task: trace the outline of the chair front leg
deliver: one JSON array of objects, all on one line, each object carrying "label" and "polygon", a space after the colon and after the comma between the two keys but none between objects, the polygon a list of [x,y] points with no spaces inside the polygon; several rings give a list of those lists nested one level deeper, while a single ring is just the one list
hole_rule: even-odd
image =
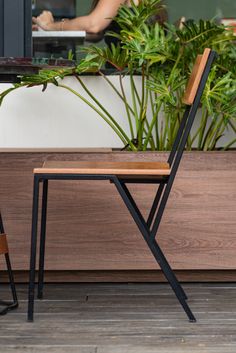
[{"label": "chair front leg", "polygon": [[43,182],[42,203],[41,223],[40,240],[40,248],[39,263],[38,284],[38,299],[42,299],[43,297],[44,277],[44,269],[45,251],[46,231],[47,211],[48,188],[48,180],[44,180]]},{"label": "chair front leg", "polygon": [[170,266],[161,249],[157,243],[155,239],[151,239],[150,242],[148,240],[147,243],[157,262],[162,270],[163,273],[168,281],[174,292],[181,305],[186,313],[188,317],[190,322],[196,322],[196,319],[187,303],[187,297],[182,287],[178,281],[173,271]]},{"label": "chair front leg", "polygon": [[127,188],[124,188],[122,184],[118,178],[114,178],[114,183],[124,202],[131,214],[133,218],[151,251],[167,280],[170,284],[177,298],[182,306],[188,317],[191,323],[196,321],[196,320],[188,305],[186,301],[187,297],[182,287],[178,281],[174,273],[164,255],[157,243],[154,237],[152,237],[151,232],[148,228],[146,223],[140,215],[136,210],[137,206],[135,202],[129,192],[127,192]]},{"label": "chair front leg", "polygon": [[[123,189],[124,194],[125,193],[138,217],[140,222],[142,225],[142,229],[146,230],[147,238],[151,245],[150,239],[152,238],[151,235],[151,231],[149,227],[148,226],[148,222],[145,222],[145,221],[135,201],[129,191],[126,185],[122,182],[120,182],[121,188]],[[179,296],[181,296],[186,300],[188,299],[186,294],[182,287],[178,281],[175,275],[165,257],[162,251],[158,251],[162,257],[162,263],[164,264],[164,268],[166,273],[171,280],[177,291]],[[157,193],[159,199],[164,188],[163,188],[161,184],[160,186]],[[157,244],[155,240],[154,238],[154,244]],[[156,197],[155,199],[153,205],[156,201]]]},{"label": "chair front leg", "polygon": [[29,285],[28,296],[28,321],[32,322],[33,321],[34,311],[34,303],[35,281],[35,270],[36,262],[37,240],[37,234],[38,212],[39,190],[39,186],[40,180],[38,175],[34,177],[33,198],[32,220],[31,244],[30,265]]}]

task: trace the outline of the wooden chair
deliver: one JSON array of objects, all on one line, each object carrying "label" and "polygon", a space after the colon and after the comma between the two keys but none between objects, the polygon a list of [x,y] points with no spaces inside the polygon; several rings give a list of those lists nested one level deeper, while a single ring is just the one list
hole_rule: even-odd
[{"label": "wooden chair", "polygon": [[[154,162],[90,162],[64,162],[53,161],[45,162],[42,168],[38,168],[34,170],[34,181],[32,227],[31,252],[28,309],[28,320],[33,321],[35,283],[35,270],[37,238],[38,209],[39,197],[39,184],[43,183],[40,246],[39,270],[38,299],[43,297],[44,262],[46,225],[48,181],[55,180],[108,180],[112,182],[117,189],[147,244],[191,322],[196,322],[195,318],[188,305],[187,301],[187,297],[165,257],[156,240],[156,236],[160,223],[183,153],[200,101],[216,53],[206,48],[203,54],[198,56],[184,96],[183,101],[187,106],[175,141],[172,150],[166,163]],[[147,219],[145,220],[129,191],[127,185],[129,183],[151,183],[158,184],[159,186]]]},{"label": "wooden chair", "polygon": [[9,255],[9,251],[8,247],[7,238],[5,233],[1,215],[1,212],[0,214],[0,255],[4,255],[5,257],[7,269],[8,271],[9,281],[11,289],[13,300],[12,302],[0,301],[0,306],[5,306],[3,307],[5,308],[0,311],[0,315],[4,315],[9,311],[14,309],[18,307],[17,293],[16,292],[15,286],[11,264]]}]

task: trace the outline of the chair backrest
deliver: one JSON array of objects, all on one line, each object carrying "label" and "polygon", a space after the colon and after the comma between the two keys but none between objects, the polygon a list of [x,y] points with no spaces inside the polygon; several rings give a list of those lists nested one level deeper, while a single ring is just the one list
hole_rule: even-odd
[{"label": "chair backrest", "polygon": [[165,186],[165,190],[160,202],[160,206],[154,220],[152,230],[152,235],[154,238],[158,229],[164,210],[171,189],[180,163],[186,144],[187,140],[195,118],[200,102],[212,65],[217,55],[215,52],[209,49],[205,49],[203,55],[198,56],[191,75],[184,95],[183,101],[187,106],[179,128],[178,132],[168,159],[168,162],[171,167],[171,172],[166,185],[162,184],[160,186],[157,193],[162,191]]},{"label": "chair backrest", "polygon": [[208,48],[207,47],[202,55],[198,55],[187,85],[182,101],[187,105],[184,115],[182,120],[168,160],[169,164],[172,165],[176,160],[176,172],[191,129],[195,118],[206,83],[213,63],[217,55],[215,52]]},{"label": "chair backrest", "polygon": [[182,102],[187,105],[192,105],[196,96],[201,80],[203,74],[210,54],[211,50],[207,48],[202,55],[198,55],[191,74],[188,82]]},{"label": "chair backrest", "polygon": [[164,187],[165,189],[164,193],[161,198],[160,205],[155,217],[151,233],[153,238],[155,238],[165,207],[171,189],[182,157],[189,134],[193,124],[206,82],[211,69],[212,64],[217,54],[213,51],[209,49],[205,49],[203,55],[198,56],[188,83],[184,96],[183,101],[187,106],[171,151],[168,160],[171,170],[166,187],[162,183],[157,192],[158,197],[160,189],[160,196]]}]

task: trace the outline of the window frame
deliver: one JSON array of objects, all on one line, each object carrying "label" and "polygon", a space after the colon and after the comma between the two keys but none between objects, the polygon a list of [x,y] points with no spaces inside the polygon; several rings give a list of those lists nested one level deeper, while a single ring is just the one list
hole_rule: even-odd
[{"label": "window frame", "polygon": [[32,20],[31,22],[32,14],[32,0],[0,0],[0,56],[5,57],[32,57]]}]

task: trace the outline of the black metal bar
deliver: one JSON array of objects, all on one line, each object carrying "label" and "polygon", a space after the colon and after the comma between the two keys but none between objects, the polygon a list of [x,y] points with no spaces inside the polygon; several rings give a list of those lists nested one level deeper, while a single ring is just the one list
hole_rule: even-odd
[{"label": "black metal bar", "polygon": [[[173,282],[173,280],[169,274],[169,273],[173,272],[162,251],[154,238],[150,243],[150,248],[156,260],[159,264],[162,270],[165,269],[163,272],[171,286],[176,295],[177,298],[182,306],[188,317],[190,322],[196,322],[196,319],[186,301],[188,299],[181,285],[179,283],[179,286],[181,287],[177,288],[182,290],[182,294],[181,292],[180,294]],[[159,263],[158,261],[159,258]],[[168,269],[169,271],[166,270]]]},{"label": "black metal bar", "polygon": [[[149,228],[134,199],[126,185],[119,179],[121,185],[129,200],[138,216],[144,227],[146,227],[147,232],[151,233]],[[172,270],[167,261],[165,258],[164,254],[162,252],[163,263],[165,263],[165,267],[169,274],[169,278],[172,278],[172,282],[173,280],[176,284],[176,288],[181,287],[178,289],[184,299],[187,299],[187,297],[181,286],[180,286],[178,281]]]},{"label": "black metal bar", "polygon": [[72,180],[70,181],[77,180],[113,180],[114,176],[115,175],[110,175],[90,174],[63,174],[41,173],[36,173],[38,174],[34,174],[38,177],[39,180],[62,180],[60,181],[67,180]]},{"label": "black metal bar", "polygon": [[[0,310],[0,315],[4,315],[9,311],[17,308],[18,306],[18,301],[16,289],[14,279],[13,273],[10,260],[10,259],[8,252],[5,256],[6,264],[8,273],[9,281],[10,286],[12,294],[13,302],[10,302],[0,301],[0,304],[6,306],[1,312]],[[4,234],[5,232],[1,214],[0,212],[0,233]]]},{"label": "black metal bar", "polygon": [[183,134],[181,140],[179,144],[177,153],[174,160],[173,166],[171,169],[171,173],[170,175],[156,216],[151,233],[153,238],[155,238],[161,221],[170,192],[181,160],[189,134],[193,124],[200,102],[210,71],[212,64],[216,57],[216,53],[213,51],[211,51],[203,74],[201,80],[194,102],[191,107]]},{"label": "black metal bar", "polygon": [[131,178],[120,176],[119,175],[119,180],[126,184],[130,183],[137,184],[159,184],[163,183],[163,184],[167,183],[168,180],[168,176],[158,176],[154,178],[148,178],[144,176],[143,178]]},{"label": "black metal bar", "polygon": [[152,224],[156,211],[162,195],[165,185],[166,184],[160,184],[159,186],[154,200],[148,217],[147,222],[148,227],[150,228]]},{"label": "black metal bar", "polygon": [[191,322],[195,322],[196,320],[189,307],[186,301],[187,297],[182,287],[175,276],[163,253],[160,248],[157,244],[155,240],[151,238],[148,228],[143,223],[135,209],[126,192],[118,178],[114,178],[114,182],[125,204],[138,227],[146,242],[163,272],[166,278],[170,284],[176,296],[186,313],[188,317]]},{"label": "black metal bar", "polygon": [[13,273],[10,260],[9,254],[7,254],[9,253],[5,254],[5,257],[8,271],[9,281],[12,293],[14,303],[17,303],[17,307],[18,305],[18,301],[15,285]]},{"label": "black metal bar", "polygon": [[40,181],[39,177],[36,175],[34,176],[33,197],[32,219],[32,225],[31,244],[30,265],[29,285],[28,298],[28,321],[32,322],[33,321],[34,313],[34,309],[35,275],[36,258],[37,242],[37,232],[38,214],[39,192],[39,185]]},{"label": "black metal bar", "polygon": [[179,129],[174,142],[171,152],[168,159],[168,163],[169,163],[171,167],[172,164],[174,159],[184,131],[188,118],[190,111],[191,106],[187,106],[186,110],[185,111],[184,115],[181,121]]},{"label": "black metal bar", "polygon": [[46,230],[47,213],[47,209],[48,189],[48,180],[44,180],[43,183],[42,201],[41,222],[40,243],[40,252],[39,263],[38,284],[38,299],[42,299],[43,297],[44,276],[44,270],[45,250]]},{"label": "black metal bar", "polygon": [[130,201],[138,216],[143,225],[147,227],[147,225],[144,218],[139,209],[131,194],[130,193],[129,189],[127,187],[124,183],[119,180],[121,185]]},{"label": "black metal bar", "polygon": [[[119,182],[120,186],[119,194],[121,189],[123,189],[122,197],[125,195],[129,200],[133,208],[136,213],[136,215],[139,219],[143,226],[146,231],[146,236],[148,240],[151,238],[151,234],[147,224],[142,216],[142,215],[137,206],[132,196],[127,188],[124,184],[120,182],[119,178],[117,178],[118,182],[116,180],[116,188]],[[187,297],[185,293],[179,283],[174,273],[168,263],[163,253],[161,253],[163,263],[165,263],[165,268],[169,273],[169,277],[171,277],[177,288],[181,293],[182,296],[186,299],[187,299]]]},{"label": "black metal bar", "polygon": [[5,231],[2,218],[1,211],[0,214],[0,233],[4,234],[5,232]]},{"label": "black metal bar", "polygon": [[9,282],[12,294],[13,302],[7,302],[1,301],[1,305],[2,304],[7,306],[0,312],[0,315],[4,315],[9,311],[16,309],[18,306],[18,301],[16,289],[14,279],[13,273],[10,260],[10,258],[8,252],[5,256],[6,264],[8,272]]}]

